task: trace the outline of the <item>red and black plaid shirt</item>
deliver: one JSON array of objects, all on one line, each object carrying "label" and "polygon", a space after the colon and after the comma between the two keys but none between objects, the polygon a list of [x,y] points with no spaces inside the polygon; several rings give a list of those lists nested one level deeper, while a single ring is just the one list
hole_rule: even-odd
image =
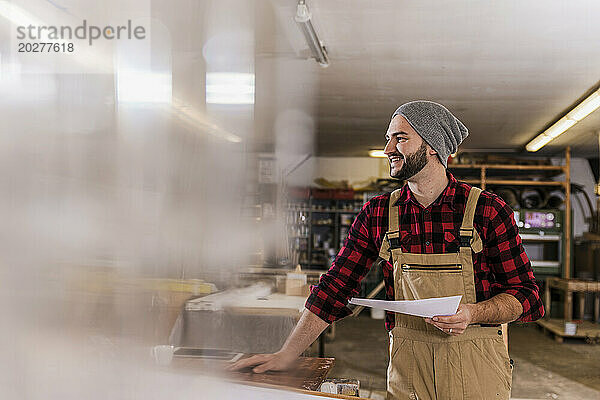
[{"label": "red and black plaid shirt", "polygon": [[[483,190],[478,200],[474,220],[474,226],[483,241],[483,251],[473,254],[476,293],[478,302],[486,300],[500,293],[508,293],[517,298],[524,308],[519,320],[524,322],[537,320],[545,314],[539,295],[539,288],[535,281],[530,262],[523,248],[512,210],[499,196]],[[374,198],[365,204],[349,230],[348,237],[328,272],[322,276],[318,285],[313,286],[305,307],[325,321],[330,323],[352,313],[347,306],[348,299],[358,294],[361,279],[366,275],[378,255],[384,236],[388,229],[389,209],[389,193]],[[418,203],[406,184],[403,188],[398,201],[400,217],[400,235],[402,251],[412,253],[443,253],[458,252],[460,243],[459,232],[469,191],[471,186],[458,181],[448,172],[449,184],[435,202],[425,209]],[[394,300],[393,266],[389,263],[382,263],[387,300]],[[386,329],[391,330],[394,326],[394,313],[386,313]]]}]

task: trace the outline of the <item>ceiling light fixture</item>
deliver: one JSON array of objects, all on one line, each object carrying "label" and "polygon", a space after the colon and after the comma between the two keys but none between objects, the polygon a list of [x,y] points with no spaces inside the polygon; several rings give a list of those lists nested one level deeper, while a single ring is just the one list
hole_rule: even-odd
[{"label": "ceiling light fixture", "polygon": [[384,150],[370,150],[368,153],[370,157],[381,158],[387,158],[387,156],[384,152]]},{"label": "ceiling light fixture", "polygon": [[327,52],[325,47],[318,37],[311,21],[311,15],[307,6],[304,0],[299,0],[297,7],[297,11],[295,16],[295,20],[298,24],[315,59],[321,67],[329,67],[329,62]]},{"label": "ceiling light fixture", "polygon": [[255,101],[255,75],[251,73],[216,72],[206,73],[206,104],[236,105],[253,105]]},{"label": "ceiling light fixture", "polygon": [[570,111],[551,126],[532,140],[526,145],[526,150],[530,152],[535,152],[559,136],[575,124],[600,107],[600,89],[597,89],[578,104]]}]

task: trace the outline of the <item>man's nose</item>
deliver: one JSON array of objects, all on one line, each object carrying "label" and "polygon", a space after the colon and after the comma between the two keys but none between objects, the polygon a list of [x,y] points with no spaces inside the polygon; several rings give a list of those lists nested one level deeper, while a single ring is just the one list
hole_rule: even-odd
[{"label": "man's nose", "polygon": [[388,155],[396,152],[396,149],[393,142],[395,142],[392,140],[388,140],[384,149],[384,154]]}]

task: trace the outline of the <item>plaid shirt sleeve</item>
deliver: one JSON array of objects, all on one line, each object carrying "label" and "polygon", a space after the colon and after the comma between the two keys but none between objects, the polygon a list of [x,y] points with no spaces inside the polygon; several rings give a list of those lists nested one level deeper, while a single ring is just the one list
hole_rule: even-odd
[{"label": "plaid shirt sleeve", "polygon": [[486,244],[484,248],[484,254],[487,263],[494,275],[495,279],[491,284],[490,290],[492,295],[503,293],[511,294],[522,304],[523,312],[518,320],[524,322],[534,321],[544,316],[544,309],[539,294],[539,289],[533,274],[530,261],[524,250],[514,218],[514,213],[502,199],[493,195],[485,211],[485,216],[488,222],[486,231]]},{"label": "plaid shirt sleeve", "polygon": [[374,205],[372,200],[365,204],[349,230],[348,236],[331,267],[326,274],[322,275],[318,285],[311,286],[311,292],[304,307],[326,322],[330,323],[350,315],[351,311],[347,306],[349,299],[357,294],[360,288],[360,282],[370,269],[373,262],[377,259],[379,252],[371,236],[371,223]]}]

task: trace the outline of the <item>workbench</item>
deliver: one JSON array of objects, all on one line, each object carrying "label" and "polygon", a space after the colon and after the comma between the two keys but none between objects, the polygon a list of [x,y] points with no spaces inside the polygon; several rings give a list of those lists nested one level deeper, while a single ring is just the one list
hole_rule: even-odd
[{"label": "workbench", "polygon": [[[255,398],[300,399],[322,398],[354,400],[361,400],[361,398],[329,393],[323,393],[319,391],[321,385],[334,364],[334,358],[323,358],[301,357],[295,367],[288,371],[269,371],[259,374],[252,373],[250,368],[240,371],[226,373],[223,369],[228,364],[219,361],[215,362],[194,358],[175,357],[170,365],[162,368],[182,375],[201,376],[208,378],[214,377],[229,383],[227,386],[241,385],[255,387],[257,391],[270,390],[269,397],[261,396]],[[246,395],[256,394],[248,387]]]},{"label": "workbench", "polygon": [[551,291],[553,288],[564,292],[564,321],[572,321],[573,317],[572,313],[573,307],[573,297],[574,293],[579,294],[578,304],[579,318],[583,320],[585,302],[585,293],[595,293],[594,310],[594,321],[598,321],[600,314],[600,282],[596,281],[588,281],[573,279],[568,279],[553,277],[546,278],[545,297],[545,307],[546,315],[549,319],[551,308]]},{"label": "workbench", "polygon": [[[177,332],[171,335],[175,339],[170,343],[177,346],[192,347],[230,349],[237,352],[248,353],[270,353],[278,351],[294,328],[304,309],[306,297],[302,296],[289,296],[282,293],[272,293],[261,296],[250,297],[246,296],[231,296],[212,307],[205,298],[195,299],[187,302]],[[319,356],[324,357],[324,334],[319,337]]]},{"label": "workbench", "polygon": [[242,304],[228,305],[225,309],[235,314],[254,315],[266,315],[289,316],[299,319],[304,308],[306,300],[306,296],[291,296],[280,293],[273,293],[264,297],[253,299],[245,299]]},{"label": "workbench", "polygon": [[[315,391],[319,390],[321,384],[324,380],[334,364],[334,358],[323,358],[301,357],[297,366],[289,371],[269,371],[259,374],[253,373],[250,368],[245,369],[241,371],[229,372],[221,376],[228,380],[248,384],[280,386],[285,388]],[[218,368],[226,366],[221,362],[209,361],[191,357],[174,357],[170,367],[180,373],[203,374],[219,374]],[[248,357],[251,355],[246,355],[243,357]]]},{"label": "workbench", "polygon": [[[574,339],[583,339],[589,343],[595,343],[600,342],[600,325],[596,323],[599,319],[600,309],[600,282],[550,277],[546,281],[544,305],[546,317],[535,322],[545,331],[551,333],[557,342],[563,342],[565,338]],[[553,288],[564,292],[564,319],[551,319],[551,292]],[[581,320],[577,328],[576,333],[572,335],[565,332],[565,322],[569,322],[573,321],[573,297],[575,293],[578,297],[578,316]],[[594,320],[591,322],[583,321],[586,293],[594,293]]]}]

